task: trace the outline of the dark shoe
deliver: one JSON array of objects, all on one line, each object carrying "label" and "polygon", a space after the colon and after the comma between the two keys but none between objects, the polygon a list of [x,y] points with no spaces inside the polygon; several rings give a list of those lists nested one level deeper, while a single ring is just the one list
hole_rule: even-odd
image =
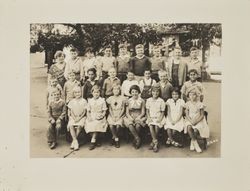
[{"label": "dark shoe", "polygon": [[138,149],[139,149],[141,145],[141,141],[139,137],[138,139],[135,140],[135,148]]},{"label": "dark shoe", "polygon": [[151,142],[149,148],[147,149],[152,150],[153,150],[154,144],[155,143]]},{"label": "dark shoe", "polygon": [[95,143],[91,143],[89,147],[89,150],[91,150],[95,149],[96,145]]},{"label": "dark shoe", "polygon": [[111,146],[115,145],[115,140],[113,138],[110,143],[110,147]]},{"label": "dark shoe", "polygon": [[153,150],[155,153],[159,151],[159,148],[158,143],[155,143],[153,147]]},{"label": "dark shoe", "polygon": [[115,141],[115,147],[118,148],[120,147],[120,145],[119,141]]},{"label": "dark shoe", "polygon": [[50,146],[50,148],[51,150],[56,148],[57,144],[56,142],[52,142]]}]

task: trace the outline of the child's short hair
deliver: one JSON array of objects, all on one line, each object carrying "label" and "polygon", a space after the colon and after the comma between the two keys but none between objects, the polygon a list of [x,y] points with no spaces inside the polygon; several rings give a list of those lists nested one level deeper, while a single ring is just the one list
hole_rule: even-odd
[{"label": "child's short hair", "polygon": [[159,45],[155,45],[154,47],[153,45],[153,50],[161,49],[160,48],[160,46]]},{"label": "child's short hair", "polygon": [[199,50],[198,49],[197,47],[191,47],[190,50],[190,52],[195,51]]},{"label": "child's short hair", "polygon": [[94,53],[93,48],[91,47],[87,47],[85,50],[85,54],[89,52],[90,53]]},{"label": "child's short hair", "polygon": [[195,69],[190,69],[188,72],[189,76],[190,74],[191,73],[196,73],[198,76],[198,71]]},{"label": "child's short hair", "polygon": [[119,44],[118,48],[120,49],[124,48],[127,49],[127,46],[124,44]]},{"label": "child's short hair", "polygon": [[180,89],[178,87],[174,87],[171,91],[171,98],[172,96],[173,91],[174,92],[178,93],[179,97],[181,94]]},{"label": "child's short hair", "polygon": [[137,44],[135,47],[135,49],[144,48],[143,44]]},{"label": "child's short hair", "polygon": [[121,91],[121,85],[117,84],[115,84],[112,89],[112,91],[115,89],[119,89],[120,93]]},{"label": "child's short hair", "polygon": [[175,45],[174,50],[182,50],[180,46],[176,46]]},{"label": "child's short hair", "polygon": [[116,72],[116,69],[114,67],[110,67],[112,68],[109,68],[108,73],[113,70]]},{"label": "child's short hair", "polygon": [[104,50],[108,49],[112,49],[112,47],[109,43],[109,45],[104,46]]},{"label": "child's short hair", "polygon": [[168,76],[167,71],[163,70],[159,70],[158,73],[159,77],[161,74],[164,74]]},{"label": "child's short hair", "polygon": [[159,84],[156,84],[152,86],[151,91],[151,92],[154,91],[159,91],[160,95],[161,93],[161,89]]},{"label": "child's short hair", "polygon": [[134,76],[134,72],[132,70],[128,70],[127,74],[132,73]]},{"label": "child's short hair", "polygon": [[72,75],[72,74],[76,75],[74,71],[72,70],[68,72],[68,75]]},{"label": "child's short hair", "polygon": [[187,93],[187,97],[189,97],[189,94],[192,93],[196,94],[197,97],[198,95],[199,94],[195,88],[194,88],[192,89]]},{"label": "child's short hair", "polygon": [[96,75],[96,71],[97,72],[95,68],[89,68],[87,71],[87,73],[91,71]]},{"label": "child's short hair", "polygon": [[73,47],[73,48],[70,49],[70,52],[74,52],[78,53],[78,50],[77,49]]},{"label": "child's short hair", "polygon": [[56,51],[56,52],[54,56],[55,59],[57,59],[57,58],[62,56],[62,54],[65,58],[66,57],[65,53],[63,51],[60,50]]},{"label": "child's short hair", "polygon": [[132,90],[136,90],[140,93],[139,94],[141,93],[140,89],[138,85],[132,85],[130,88],[129,92],[131,95]]},{"label": "child's short hair", "polygon": [[91,93],[93,93],[93,91],[99,91],[100,92],[101,91],[101,87],[98,85],[94,85],[91,89]]},{"label": "child's short hair", "polygon": [[144,70],[144,74],[146,71],[150,71],[148,72],[152,73],[152,70],[149,68],[145,68]]},{"label": "child's short hair", "polygon": [[58,81],[57,77],[54,75],[52,75],[49,80],[51,81],[54,80]]}]

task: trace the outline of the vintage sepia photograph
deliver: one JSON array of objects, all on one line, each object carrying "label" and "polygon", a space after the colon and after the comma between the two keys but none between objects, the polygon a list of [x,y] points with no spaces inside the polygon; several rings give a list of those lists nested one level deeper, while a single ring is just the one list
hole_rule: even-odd
[{"label": "vintage sepia photograph", "polygon": [[222,23],[31,23],[30,30],[30,158],[221,158],[221,87],[223,71],[222,54]]}]

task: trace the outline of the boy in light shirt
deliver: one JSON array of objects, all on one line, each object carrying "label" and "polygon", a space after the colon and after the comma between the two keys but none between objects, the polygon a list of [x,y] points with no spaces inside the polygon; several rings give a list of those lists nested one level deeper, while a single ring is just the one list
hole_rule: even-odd
[{"label": "boy in light shirt", "polygon": [[137,80],[135,80],[134,73],[131,71],[130,70],[127,74],[127,78],[123,83],[121,89],[121,95],[127,97],[131,97],[130,91],[130,87],[133,85],[139,85]]}]

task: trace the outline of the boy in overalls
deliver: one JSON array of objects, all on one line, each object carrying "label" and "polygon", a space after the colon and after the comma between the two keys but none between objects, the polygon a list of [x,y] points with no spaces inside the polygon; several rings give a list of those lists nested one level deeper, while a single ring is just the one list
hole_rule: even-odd
[{"label": "boy in overalls", "polygon": [[141,98],[143,98],[145,100],[149,98],[150,96],[151,98],[151,90],[152,86],[156,84],[156,81],[155,80],[151,78],[151,70],[147,69],[144,72],[144,77],[141,81],[140,79],[139,85],[141,92]]}]

